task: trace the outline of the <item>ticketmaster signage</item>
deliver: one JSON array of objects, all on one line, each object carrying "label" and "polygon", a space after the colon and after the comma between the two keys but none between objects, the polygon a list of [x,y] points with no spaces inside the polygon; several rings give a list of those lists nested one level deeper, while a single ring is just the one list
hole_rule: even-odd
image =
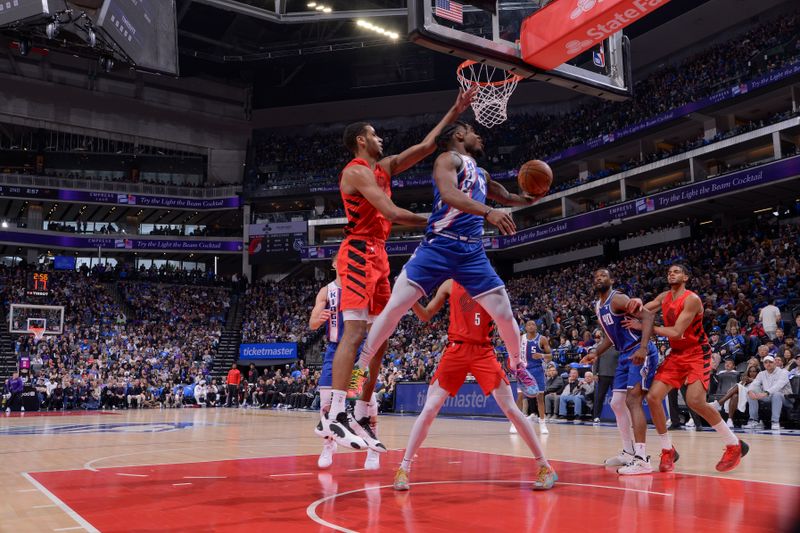
[{"label": "ticketmaster signage", "polygon": [[[602,225],[614,220],[646,215],[652,212],[671,208],[722,195],[800,176],[800,156],[785,159],[750,169],[736,172],[677,188],[651,196],[629,201],[613,206],[577,215],[519,231],[515,235],[484,238],[484,247],[489,250],[502,250]],[[385,245],[388,255],[411,255],[420,241],[390,241]],[[305,247],[302,253],[304,259],[328,259],[338,249],[338,245]]]},{"label": "ticketmaster signage", "polygon": [[263,344],[240,344],[240,360],[252,360],[275,359],[285,360],[286,359],[297,359],[297,343],[265,343]]},{"label": "ticketmaster signage", "polygon": [[[473,382],[463,384],[455,397],[448,397],[441,410],[441,414],[473,416],[477,415],[486,416],[504,416],[501,410],[492,396],[485,396],[478,384]],[[418,413],[422,411],[427,396],[428,384],[417,382],[401,382],[396,385],[394,412]],[[516,388],[516,383],[512,383],[512,389]],[[515,389],[512,393],[516,396]]]}]

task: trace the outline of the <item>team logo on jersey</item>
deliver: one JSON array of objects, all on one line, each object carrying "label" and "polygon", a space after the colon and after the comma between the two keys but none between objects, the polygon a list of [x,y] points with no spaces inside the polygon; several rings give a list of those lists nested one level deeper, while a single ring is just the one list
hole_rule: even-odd
[{"label": "team logo on jersey", "polygon": [[0,435],[47,435],[70,434],[109,433],[156,433],[177,431],[195,426],[193,422],[163,422],[161,423],[112,423],[90,424],[72,424],[52,426],[10,426],[0,428]]}]

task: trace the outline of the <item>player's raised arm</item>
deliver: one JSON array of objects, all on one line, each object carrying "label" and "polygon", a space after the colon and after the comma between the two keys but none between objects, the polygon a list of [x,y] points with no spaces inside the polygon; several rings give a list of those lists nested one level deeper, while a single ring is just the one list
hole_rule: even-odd
[{"label": "player's raised arm", "polygon": [[393,223],[397,223],[412,226],[419,226],[424,227],[427,223],[427,219],[395,205],[391,199],[380,187],[376,182],[373,174],[368,167],[360,165],[347,167],[342,174],[341,185],[347,185],[355,189],[360,194],[388,220]]},{"label": "player's raised arm", "polygon": [[487,198],[506,206],[528,206],[533,204],[544,196],[535,197],[525,193],[521,194],[510,193],[503,185],[491,179],[490,174],[484,169],[480,169],[485,173],[487,184]]},{"label": "player's raised arm", "polygon": [[452,280],[446,280],[439,288],[434,296],[424,308],[418,301],[413,305],[412,309],[416,316],[423,322],[428,322],[433,318],[444,305],[450,294],[452,289]]},{"label": "player's raised arm", "polygon": [[444,126],[453,122],[465,111],[470,104],[473,97],[477,91],[477,87],[473,87],[466,92],[460,90],[455,103],[442,119],[425,137],[421,142],[408,148],[399,154],[384,158],[379,163],[393,176],[403,172],[434,153],[436,149],[436,138],[441,132]]},{"label": "player's raised arm", "polygon": [[322,287],[316,296],[315,303],[310,315],[309,324],[310,329],[316,330],[320,327],[329,319],[331,314],[329,310],[325,309],[327,302],[327,287]]},{"label": "player's raised arm", "polygon": [[438,157],[434,165],[433,177],[443,202],[452,208],[467,213],[482,216],[490,223],[498,228],[503,235],[510,235],[516,233],[516,227],[510,215],[502,211],[487,206],[483,203],[474,200],[460,190],[457,186],[458,181],[457,174],[461,161],[460,157],[451,152],[445,152]]}]

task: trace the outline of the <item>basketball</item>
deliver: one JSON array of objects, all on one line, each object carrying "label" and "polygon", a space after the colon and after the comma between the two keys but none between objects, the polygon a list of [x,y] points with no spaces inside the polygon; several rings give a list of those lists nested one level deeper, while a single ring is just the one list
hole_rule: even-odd
[{"label": "basketball", "polygon": [[543,161],[539,160],[532,160],[523,164],[518,173],[518,183],[521,190],[533,196],[541,196],[547,193],[552,183],[553,178],[553,174],[549,165]]}]

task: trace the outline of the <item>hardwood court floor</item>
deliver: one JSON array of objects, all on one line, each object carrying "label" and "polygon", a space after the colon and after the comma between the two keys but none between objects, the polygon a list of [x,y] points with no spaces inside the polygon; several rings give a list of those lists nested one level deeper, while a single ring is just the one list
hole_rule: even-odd
[{"label": "hardwood court floor", "polygon": [[[721,453],[720,442],[712,432],[674,432],[673,439],[682,456],[674,473],[622,479],[598,465],[618,448],[617,430],[609,426],[553,424],[543,442],[560,475],[560,486],[543,494],[526,489],[534,475],[533,460],[519,437],[508,433],[508,423],[494,420],[437,419],[414,467],[412,492],[398,496],[390,487],[401,452],[392,450],[375,473],[362,471],[364,453],[339,452],[332,468],[322,473],[315,468],[321,440],[311,432],[317,417],[312,413],[223,409],[182,409],[54,416],[0,417],[0,532],[99,531],[333,531],[469,531],[561,531],[577,528],[599,531],[627,531],[643,527],[651,531],[671,531],[679,528],[696,531],[787,531],[800,501],[800,435],[742,434],[752,450],[736,471],[720,477],[713,468]],[[379,434],[390,450],[403,448],[414,417],[382,416]]]}]

